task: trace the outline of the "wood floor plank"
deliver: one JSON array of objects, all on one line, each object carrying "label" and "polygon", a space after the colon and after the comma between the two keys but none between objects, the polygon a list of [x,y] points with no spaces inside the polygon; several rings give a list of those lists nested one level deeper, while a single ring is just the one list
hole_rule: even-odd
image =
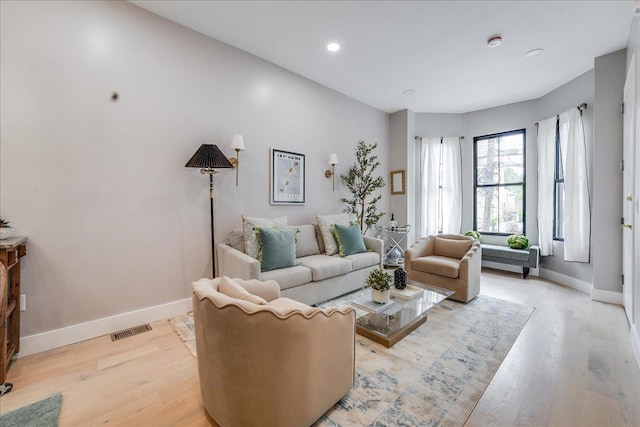
[{"label": "wood floor plank", "polygon": [[[500,367],[467,421],[467,426],[640,426],[640,377],[629,340],[629,328],[622,307],[591,301],[589,295],[531,276],[525,281],[517,274],[485,269],[482,274],[482,294],[533,306],[535,311]],[[107,336],[18,359],[9,370],[8,381],[14,383],[14,391],[0,398],[0,414],[21,407],[59,392],[64,394],[60,427],[106,424],[120,426],[205,426],[214,425],[203,409],[196,361],[166,321],[152,323],[153,330],[114,342]]]}]

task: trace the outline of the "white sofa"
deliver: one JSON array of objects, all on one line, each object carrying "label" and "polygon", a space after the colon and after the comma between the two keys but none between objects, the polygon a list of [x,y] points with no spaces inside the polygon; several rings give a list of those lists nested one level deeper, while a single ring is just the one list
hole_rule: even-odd
[{"label": "white sofa", "polygon": [[263,281],[275,280],[280,286],[282,296],[310,305],[320,303],[363,287],[370,271],[376,268],[383,269],[383,240],[366,236],[362,237],[369,252],[355,254],[342,257],[338,254],[329,256],[325,252],[321,234],[315,224],[295,226],[301,231],[298,235],[296,243],[296,266],[261,272],[260,261],[244,253],[244,238],[242,229],[232,230],[229,236],[229,242],[217,244],[218,270],[220,275],[247,280],[254,279]]}]

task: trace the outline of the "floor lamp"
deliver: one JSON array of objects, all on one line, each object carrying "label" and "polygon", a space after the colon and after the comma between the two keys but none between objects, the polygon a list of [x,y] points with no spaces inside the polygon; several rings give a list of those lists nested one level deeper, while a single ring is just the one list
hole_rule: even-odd
[{"label": "floor lamp", "polygon": [[204,175],[209,175],[210,189],[209,195],[210,201],[211,231],[212,259],[212,277],[216,278],[215,257],[214,221],[214,214],[213,199],[214,195],[213,188],[213,175],[219,172],[214,169],[229,168],[233,168],[232,164],[216,145],[210,144],[202,144],[196,152],[186,164],[185,167],[190,167],[201,168],[200,173]]}]

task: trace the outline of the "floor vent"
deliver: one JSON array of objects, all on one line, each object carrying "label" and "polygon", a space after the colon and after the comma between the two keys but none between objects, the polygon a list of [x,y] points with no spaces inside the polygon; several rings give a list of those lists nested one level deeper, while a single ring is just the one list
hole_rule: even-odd
[{"label": "floor vent", "polygon": [[151,326],[148,324],[138,326],[124,330],[116,332],[111,335],[111,340],[114,341],[120,340],[126,338],[142,333],[152,330]]}]

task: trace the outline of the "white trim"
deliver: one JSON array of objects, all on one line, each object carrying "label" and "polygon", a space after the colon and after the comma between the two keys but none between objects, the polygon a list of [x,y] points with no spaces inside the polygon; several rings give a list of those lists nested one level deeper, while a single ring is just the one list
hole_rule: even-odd
[{"label": "white trim", "polygon": [[41,333],[20,338],[20,351],[17,357],[22,357],[109,334],[124,329],[139,325],[169,318],[192,310],[192,298],[185,299],[112,316]]},{"label": "white trim", "polygon": [[540,267],[539,272],[539,276],[546,279],[550,280],[567,287],[572,288],[587,294],[591,295],[592,284],[588,282],[546,269]]},{"label": "white trim", "polygon": [[638,366],[639,369],[640,367],[640,330],[636,327],[635,323],[634,325],[631,325],[630,336],[633,350]]},{"label": "white trim", "polygon": [[[482,267],[486,267],[488,268],[517,273],[519,273],[521,276],[523,272],[523,267],[511,264],[506,264],[497,262],[489,261],[482,261],[481,263]],[[534,276],[539,276],[539,268],[530,268],[529,275]]]},{"label": "white trim", "polygon": [[623,304],[623,293],[619,292],[610,291],[593,288],[591,294],[592,300],[597,301],[614,304],[622,306]]}]

